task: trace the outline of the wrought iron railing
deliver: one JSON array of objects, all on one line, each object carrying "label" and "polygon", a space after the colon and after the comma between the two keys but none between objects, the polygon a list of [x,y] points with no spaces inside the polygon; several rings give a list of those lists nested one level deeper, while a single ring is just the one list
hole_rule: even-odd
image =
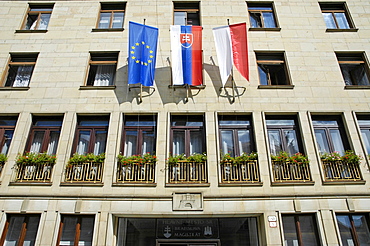
[{"label": "wrought iron railing", "polygon": [[76,183],[102,183],[103,167],[104,167],[103,163],[91,162],[86,162],[88,163],[76,164],[69,165],[66,167],[65,174],[65,182]]},{"label": "wrought iron railing", "polygon": [[322,160],[324,174],[325,176],[325,181],[363,181],[362,176],[360,170],[359,164],[355,163],[348,162],[340,160],[336,161],[328,161]]},{"label": "wrought iron railing", "polygon": [[307,182],[312,181],[311,172],[310,174],[309,164],[304,164],[296,163],[288,161],[272,161],[272,167],[274,179],[274,182]]},{"label": "wrought iron railing", "polygon": [[155,163],[131,163],[127,164],[117,163],[116,183],[154,183],[155,181]]},{"label": "wrought iron railing", "polygon": [[260,182],[260,177],[258,164],[257,160],[253,160],[249,161],[245,161],[240,163],[234,164],[230,162],[223,162],[220,164],[221,178],[221,183],[255,183]]},{"label": "wrought iron railing", "polygon": [[208,182],[207,175],[207,166],[206,162],[179,161],[179,162],[172,164],[172,163],[168,165],[168,182],[172,184],[193,183],[206,183]]},{"label": "wrought iron railing", "polygon": [[51,178],[53,166],[55,164],[45,163],[37,163],[33,164],[16,164],[14,168],[14,177],[13,182],[19,183],[24,182],[35,182],[44,183],[51,182]]}]

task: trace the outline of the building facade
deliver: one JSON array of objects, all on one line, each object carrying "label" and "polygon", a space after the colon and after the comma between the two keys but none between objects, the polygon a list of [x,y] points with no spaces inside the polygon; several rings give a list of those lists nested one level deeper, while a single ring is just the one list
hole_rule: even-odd
[{"label": "building facade", "polygon": [[[127,246],[146,245],[270,245],[370,245],[370,179],[368,154],[370,150],[370,78],[368,58],[370,54],[370,4],[369,0],[325,1],[309,0],[239,1],[186,1],[152,0],[102,1],[86,0],[23,1],[0,1],[0,59],[1,75],[0,134],[2,153],[8,158],[2,162],[0,181],[0,245],[123,245]],[[170,28],[174,24],[203,26],[203,86],[176,86],[172,85]],[[128,86],[128,21],[158,27],[159,33],[154,87]],[[212,28],[242,22],[247,23],[249,82],[234,67],[232,79],[222,86]],[[81,161],[75,153],[83,155],[90,153],[87,160]],[[179,154],[186,154],[182,161],[177,159]],[[127,157],[144,154],[133,159]]]}]

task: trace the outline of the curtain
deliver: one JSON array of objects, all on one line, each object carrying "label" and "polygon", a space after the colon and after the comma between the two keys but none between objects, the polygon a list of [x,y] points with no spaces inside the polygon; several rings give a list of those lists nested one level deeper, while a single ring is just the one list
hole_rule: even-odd
[{"label": "curtain", "polygon": [[299,152],[298,144],[297,139],[296,133],[295,130],[284,130],[285,139],[287,147],[287,151],[290,155],[294,155],[294,154]]},{"label": "curtain", "polygon": [[221,138],[222,144],[221,146],[222,154],[227,154],[228,152],[231,156],[235,156],[233,142],[233,136],[232,131],[228,130],[222,130],[221,133]]},{"label": "curtain", "polygon": [[56,152],[58,144],[60,133],[61,132],[57,131],[55,132],[51,132],[50,135],[50,142],[48,144],[47,154],[52,155],[56,154]]},{"label": "curtain", "polygon": [[153,131],[143,131],[143,136],[142,153],[140,154],[150,153],[154,154],[155,139],[155,135]]},{"label": "curtain", "polygon": [[176,155],[177,155],[185,153],[185,132],[181,131],[183,132],[178,131],[174,131],[173,134],[173,147],[172,149],[173,153],[171,154]]},{"label": "curtain", "polygon": [[250,137],[249,130],[239,130],[238,133],[238,142],[240,154],[244,153],[243,152],[247,153],[251,153],[252,150],[251,149]]},{"label": "curtain", "polygon": [[106,131],[97,131],[96,134],[96,138],[94,148],[94,154],[97,155],[105,152],[106,143],[107,133]]},{"label": "curtain", "polygon": [[191,130],[190,135],[190,155],[194,154],[195,153],[203,153],[203,148],[202,133],[200,132],[192,132]]},{"label": "curtain", "polygon": [[334,152],[335,151],[339,152],[340,155],[344,155],[345,152],[342,139],[340,133],[338,129],[334,129],[336,130],[330,130],[330,133],[334,148]]},{"label": "curtain", "polygon": [[76,149],[76,153],[83,155],[83,154],[87,153],[88,149],[88,145],[90,141],[90,131],[80,131],[79,141]]},{"label": "curtain", "polygon": [[45,30],[47,29],[51,14],[42,14],[41,16],[40,23],[38,27],[38,30]]},{"label": "curtain", "polygon": [[281,150],[282,152],[282,144],[280,138],[280,134],[278,130],[269,130],[268,133],[270,147],[271,155],[278,155]]},{"label": "curtain", "polygon": [[129,156],[136,155],[137,137],[137,131],[126,131],[125,142],[124,154],[125,156]]},{"label": "curtain", "polygon": [[41,131],[36,131],[34,134],[33,141],[30,148],[30,152],[36,153],[40,153],[45,132]]},{"label": "curtain", "polygon": [[97,68],[93,86],[105,86],[112,85],[113,83],[113,76],[115,68],[115,66],[113,65],[99,65]]},{"label": "curtain", "polygon": [[31,76],[33,68],[33,66],[19,66],[17,70],[17,72],[13,85],[13,87],[24,87],[28,86]]}]

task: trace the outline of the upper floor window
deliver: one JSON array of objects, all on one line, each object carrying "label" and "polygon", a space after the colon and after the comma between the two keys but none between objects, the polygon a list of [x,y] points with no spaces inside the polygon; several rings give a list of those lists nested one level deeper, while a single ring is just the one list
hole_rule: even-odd
[{"label": "upper floor window", "polygon": [[6,78],[4,85],[6,87],[28,87],[36,62],[38,54],[36,53],[32,53],[30,54],[11,54],[11,56],[10,60],[8,64],[8,70]]},{"label": "upper floor window", "polygon": [[147,153],[154,154],[156,145],[156,116],[150,115],[124,115],[123,145],[123,151],[122,151],[125,156],[140,155]]},{"label": "upper floor window", "polygon": [[25,30],[47,30],[47,29],[51,15],[53,8],[53,4],[49,4],[45,5],[43,4],[39,4],[35,5],[33,4],[29,6],[29,11],[28,9],[27,17],[25,21],[22,29]]},{"label": "upper floor window", "polygon": [[258,3],[252,2],[254,3],[249,2],[251,3],[248,3],[248,10],[250,18],[250,24],[251,28],[277,28],[276,18],[275,15],[273,5],[272,3]]},{"label": "upper floor window", "polygon": [[101,3],[101,7],[98,25],[97,28],[100,29],[122,29],[123,27],[124,18],[125,10],[125,3],[122,3],[119,2],[115,3]]},{"label": "upper floor window", "polygon": [[363,53],[338,53],[336,54],[342,74],[342,75],[346,85],[350,86],[354,85],[361,86],[368,86],[370,85],[369,81],[369,77],[370,73],[368,64],[367,64]]},{"label": "upper floor window", "polygon": [[199,26],[200,24],[199,4],[198,2],[194,3],[182,3],[174,2],[174,25],[194,25]]},{"label": "upper floor window", "polygon": [[370,116],[368,115],[358,115],[357,117],[359,126],[361,131],[362,139],[364,142],[364,144],[368,154],[370,154]]},{"label": "upper floor window", "polygon": [[315,136],[318,148],[320,154],[330,153],[335,151],[339,153],[340,155],[344,155],[345,151],[350,149],[348,141],[342,121],[340,117],[336,116],[319,116],[317,115],[312,117],[313,124]]},{"label": "upper floor window", "polygon": [[113,53],[90,53],[89,71],[86,86],[109,86],[113,85],[113,83],[116,71],[118,57],[118,53],[117,52]]},{"label": "upper floor window", "polygon": [[32,126],[29,138],[27,147],[27,151],[37,153],[46,153],[50,155],[55,155],[57,148],[63,120],[63,116],[49,116],[47,117],[34,117]]},{"label": "upper floor window", "polygon": [[78,123],[75,140],[73,153],[77,153],[83,155],[88,153],[92,153],[96,155],[104,153],[106,148],[107,135],[109,122],[109,116],[79,116],[78,119]]},{"label": "upper floor window", "polygon": [[172,141],[171,150],[172,155],[184,154],[187,156],[191,155],[195,153],[204,153],[206,149],[205,144],[204,119],[202,115],[171,115],[171,139]]},{"label": "upper floor window", "polygon": [[12,140],[17,119],[16,117],[8,116],[1,116],[0,119],[0,150],[2,154],[7,154],[9,150],[10,145]]},{"label": "upper floor window", "polygon": [[287,152],[289,155],[293,155],[297,153],[304,153],[303,151],[299,129],[297,119],[295,116],[266,116],[266,121],[268,137],[271,155],[278,155],[282,151]]},{"label": "upper floor window", "polygon": [[30,214],[8,214],[7,217],[2,235],[0,241],[1,245],[7,246],[14,245],[25,245],[34,246],[35,244],[40,219],[40,215]]},{"label": "upper floor window", "polygon": [[257,61],[259,75],[260,85],[289,85],[290,83],[288,79],[288,75],[286,66],[285,62],[284,53],[256,53],[256,57]]},{"label": "upper floor window", "polygon": [[327,27],[329,29],[350,29],[354,28],[354,27],[353,23],[352,23],[345,3],[320,3],[320,7]]},{"label": "upper floor window", "polygon": [[244,115],[219,115],[218,120],[220,136],[220,145],[222,154],[230,154],[231,157],[239,156],[244,153],[248,154],[255,151],[254,145],[253,138],[252,126],[251,117]]},{"label": "upper floor window", "polygon": [[298,214],[296,215],[282,215],[282,219],[284,236],[285,241],[284,245],[294,246],[313,245],[321,245],[318,232],[317,223],[314,214]]},{"label": "upper floor window", "polygon": [[94,223],[95,219],[94,215],[62,215],[57,243],[58,246],[71,245],[92,245],[94,229]]},{"label": "upper floor window", "polygon": [[342,243],[343,246],[355,246],[368,245],[370,241],[370,222],[368,214],[337,214],[336,217]]}]

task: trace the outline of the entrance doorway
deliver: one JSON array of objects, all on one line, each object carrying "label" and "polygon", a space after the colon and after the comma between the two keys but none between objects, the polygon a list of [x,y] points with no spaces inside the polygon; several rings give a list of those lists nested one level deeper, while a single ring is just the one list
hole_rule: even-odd
[{"label": "entrance doorway", "polygon": [[220,241],[218,240],[177,240],[157,240],[156,246],[221,246]]}]

